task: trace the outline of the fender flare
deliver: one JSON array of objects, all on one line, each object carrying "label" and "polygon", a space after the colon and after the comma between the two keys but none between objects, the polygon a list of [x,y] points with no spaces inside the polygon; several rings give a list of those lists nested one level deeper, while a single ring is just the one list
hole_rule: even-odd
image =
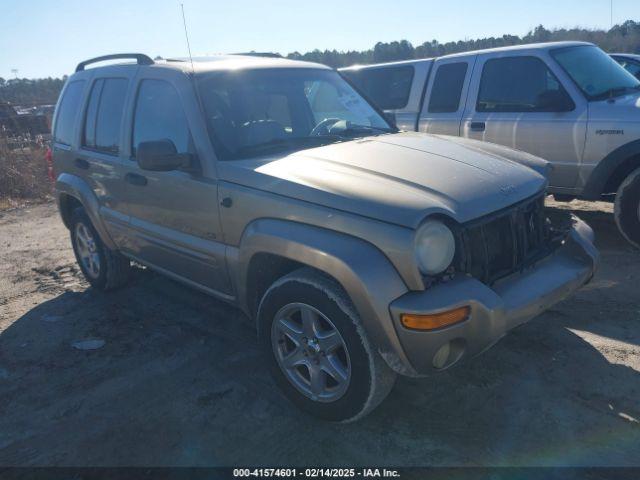
[{"label": "fender flare", "polygon": [[640,139],[626,143],[610,153],[600,161],[590,174],[582,193],[579,197],[589,200],[597,200],[603,192],[607,182],[616,169],[632,156],[640,155]]},{"label": "fender flare", "polygon": [[104,244],[111,249],[116,249],[116,245],[110,237],[100,216],[100,209],[98,200],[95,194],[88,184],[81,178],[75,175],[63,173],[57,177],[55,185],[56,199],[59,211],[62,217],[62,207],[61,203],[62,195],[68,195],[76,199],[81,203]]},{"label": "fender flare", "polygon": [[390,315],[389,306],[391,302],[409,290],[394,267],[383,252],[364,240],[327,229],[285,220],[269,219],[259,219],[248,225],[242,236],[238,250],[236,286],[240,305],[245,306],[248,301],[246,288],[249,265],[253,256],[260,253],[274,254],[312,267],[333,277],[346,291],[358,312],[368,337],[391,368],[404,375],[415,375],[415,371],[408,360],[400,343]]}]

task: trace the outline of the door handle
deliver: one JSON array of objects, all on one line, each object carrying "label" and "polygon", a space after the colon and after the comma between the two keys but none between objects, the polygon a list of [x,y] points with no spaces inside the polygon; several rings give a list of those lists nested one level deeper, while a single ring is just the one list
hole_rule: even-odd
[{"label": "door handle", "polygon": [[127,173],[125,176],[125,181],[130,184],[138,186],[143,186],[147,185],[147,178],[144,176],[139,174],[133,173]]},{"label": "door handle", "polygon": [[470,122],[470,130],[475,131],[485,131],[486,126],[485,122]]},{"label": "door handle", "polygon": [[76,167],[84,170],[88,170],[90,167],[90,165],[88,161],[84,159],[80,158],[76,158],[74,161],[74,163]]}]

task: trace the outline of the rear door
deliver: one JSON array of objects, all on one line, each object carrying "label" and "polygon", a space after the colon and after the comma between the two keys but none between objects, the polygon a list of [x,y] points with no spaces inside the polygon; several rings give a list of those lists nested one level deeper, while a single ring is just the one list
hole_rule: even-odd
[{"label": "rear door", "polygon": [[[205,129],[191,84],[183,73],[166,69],[145,68],[141,70],[135,86],[135,97],[128,116],[127,155],[125,172],[127,206],[130,217],[131,234],[125,250],[132,256],[166,274],[191,283],[221,297],[231,297],[231,287],[226,267],[225,250],[220,222],[215,170],[210,162],[213,158]],[[190,153],[194,159],[194,170],[150,171],[140,169],[136,160],[136,150],[141,142],[162,140],[167,138],[175,145],[177,153]]]},{"label": "rear door", "polygon": [[440,59],[435,62],[431,73],[417,130],[428,133],[458,136],[460,132],[460,126],[465,106],[468,88],[476,57],[470,56],[466,57],[456,57]]},{"label": "rear door", "polygon": [[99,75],[95,75],[92,81],[82,120],[80,146],[73,161],[75,169],[87,179],[98,200],[102,219],[113,241],[120,247],[125,243],[128,224],[128,213],[124,198],[123,170],[126,162],[122,151],[123,128],[123,115],[130,91],[130,87],[137,67],[111,67],[99,69]]},{"label": "rear door", "polygon": [[587,104],[561,70],[542,56],[526,51],[482,55],[478,57],[462,129],[463,136],[500,144],[539,156],[553,163],[555,167],[551,173],[550,184],[561,192],[575,186],[584,148],[587,123]]}]

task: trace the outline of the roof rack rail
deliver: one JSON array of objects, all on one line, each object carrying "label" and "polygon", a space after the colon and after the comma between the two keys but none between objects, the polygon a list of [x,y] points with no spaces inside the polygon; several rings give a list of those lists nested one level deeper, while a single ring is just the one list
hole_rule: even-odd
[{"label": "roof rack rail", "polygon": [[260,52],[250,51],[252,52],[247,52],[233,53],[230,55],[247,56],[259,57],[272,58],[284,58],[281,54],[272,52]]},{"label": "roof rack rail", "polygon": [[97,57],[89,59],[79,63],[76,68],[75,72],[83,71],[87,65],[95,63],[109,60],[122,59],[136,59],[138,65],[151,65],[155,62],[148,56],[144,54],[134,53],[124,53],[122,54],[114,54]]}]

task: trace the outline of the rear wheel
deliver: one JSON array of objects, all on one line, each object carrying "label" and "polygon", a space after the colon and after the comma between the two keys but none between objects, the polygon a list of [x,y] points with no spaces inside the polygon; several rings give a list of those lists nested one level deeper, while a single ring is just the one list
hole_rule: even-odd
[{"label": "rear wheel", "polygon": [[128,281],[130,273],[130,261],[118,252],[111,250],[104,245],[87,214],[83,208],[77,208],[72,214],[70,229],[72,245],[76,259],[85,278],[95,289],[108,290],[120,287]]},{"label": "rear wheel", "polygon": [[633,245],[637,248],[640,248],[640,168],[633,172],[623,181],[616,194],[614,210],[616,223],[623,236]]},{"label": "rear wheel", "polygon": [[258,315],[260,340],[269,362],[271,372],[276,382],[292,402],[307,413],[331,421],[355,421],[370,412],[387,396],[395,381],[395,374],[371,346],[361,325],[360,320],[345,292],[335,281],[311,269],[301,269],[283,277],[272,285],[265,294],[260,304]]}]

